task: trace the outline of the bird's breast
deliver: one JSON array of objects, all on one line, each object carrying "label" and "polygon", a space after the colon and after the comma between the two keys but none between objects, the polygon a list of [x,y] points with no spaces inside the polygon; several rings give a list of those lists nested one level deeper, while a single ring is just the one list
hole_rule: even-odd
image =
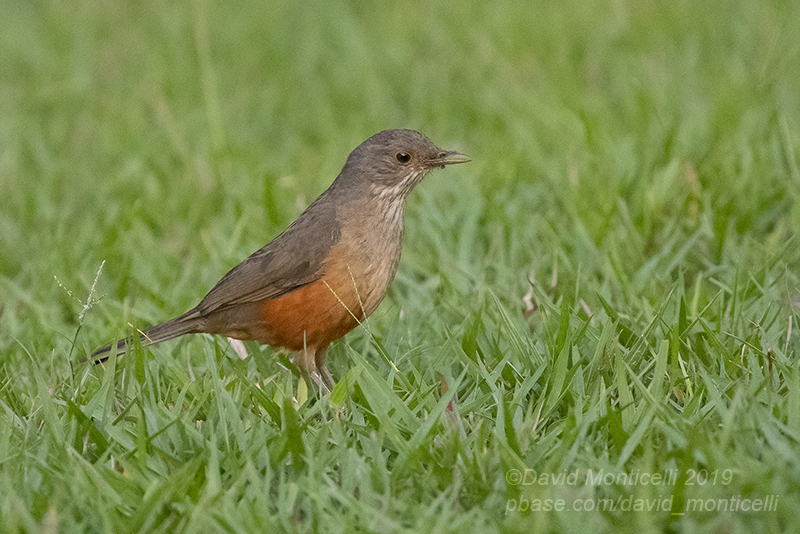
[{"label": "bird's breast", "polygon": [[340,241],[332,248],[325,270],[325,278],[330,278],[343,293],[352,296],[365,317],[371,315],[383,299],[387,289],[395,275],[400,259],[403,228],[402,224],[403,212],[402,202],[370,217],[353,217],[348,224],[342,224]]}]

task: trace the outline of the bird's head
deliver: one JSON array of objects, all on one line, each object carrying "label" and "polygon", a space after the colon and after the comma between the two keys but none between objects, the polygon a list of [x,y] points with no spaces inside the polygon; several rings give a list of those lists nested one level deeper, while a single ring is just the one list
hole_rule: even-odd
[{"label": "bird's head", "polygon": [[403,198],[423,179],[428,172],[436,168],[443,168],[447,165],[469,162],[470,158],[461,153],[440,149],[426,136],[414,130],[395,129],[386,130],[372,136],[351,152],[340,176],[358,187],[368,187],[380,196],[387,196]]}]

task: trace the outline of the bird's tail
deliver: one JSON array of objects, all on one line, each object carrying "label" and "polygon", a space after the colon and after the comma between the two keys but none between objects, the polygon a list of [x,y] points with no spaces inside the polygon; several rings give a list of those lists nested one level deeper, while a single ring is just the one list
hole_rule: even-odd
[{"label": "bird's tail", "polygon": [[[198,312],[194,309],[186,313],[171,320],[153,326],[144,331],[139,334],[142,346],[160,343],[186,334],[197,333],[201,324],[201,320]],[[114,351],[114,345],[110,344],[94,351],[88,359],[90,361],[94,363],[100,363],[106,361]],[[116,345],[116,349],[115,353],[118,355],[124,353],[128,344],[133,342],[133,338],[127,338],[118,341]]]}]

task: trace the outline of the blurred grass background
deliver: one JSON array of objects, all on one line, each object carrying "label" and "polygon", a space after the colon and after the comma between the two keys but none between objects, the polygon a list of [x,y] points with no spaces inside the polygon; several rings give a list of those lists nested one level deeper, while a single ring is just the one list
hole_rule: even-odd
[{"label": "blurred grass background", "polygon": [[[12,531],[237,531],[267,528],[295,531],[574,531],[783,531],[800,520],[800,371],[796,351],[800,169],[797,156],[800,145],[800,5],[790,1],[657,2],[409,2],[187,3],[0,2],[0,268],[0,521]],[[369,324],[333,346],[329,356],[335,378],[353,380],[318,402],[275,360],[270,349],[248,345],[255,357],[241,363],[227,355],[224,341],[198,337],[134,354],[102,370],[74,363],[98,345],[137,327],[168,319],[192,307],[225,272],[284,228],[335,178],[350,150],[378,130],[402,127],[419,129],[444,148],[466,152],[474,162],[432,174],[409,199],[403,261],[389,297]],[[780,494],[778,511],[766,513],[503,512],[520,498],[628,495],[685,498]],[[604,467],[620,470],[733,470],[734,486],[675,487],[522,487],[507,483],[509,469],[530,468],[545,472]],[[82,316],[85,300],[104,260],[96,291],[103,299]]]}]

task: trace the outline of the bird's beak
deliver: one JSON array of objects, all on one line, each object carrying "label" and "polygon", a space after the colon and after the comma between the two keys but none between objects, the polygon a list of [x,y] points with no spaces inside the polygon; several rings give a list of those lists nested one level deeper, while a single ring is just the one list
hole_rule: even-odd
[{"label": "bird's beak", "polygon": [[443,168],[447,165],[470,162],[471,158],[463,154],[453,151],[442,151],[433,159],[429,162],[431,167],[441,167]]}]

